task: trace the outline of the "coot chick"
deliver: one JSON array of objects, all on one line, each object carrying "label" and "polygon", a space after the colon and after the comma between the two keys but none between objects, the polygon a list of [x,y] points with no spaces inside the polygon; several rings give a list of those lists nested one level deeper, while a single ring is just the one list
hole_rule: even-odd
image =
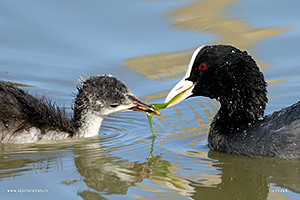
[{"label": "coot chick", "polygon": [[79,138],[97,136],[102,122],[103,118],[110,114],[123,111],[136,110],[159,114],[159,112],[141,101],[131,92],[123,82],[112,76],[103,74],[104,75],[93,76],[83,79],[77,88],[78,92],[75,99],[74,109],[74,115],[72,119],[67,118],[64,111],[56,107],[55,105],[44,98],[36,98],[32,96],[27,92],[12,85],[0,82],[0,139],[1,143],[25,143],[36,142],[42,140],[52,140],[70,138]]},{"label": "coot chick", "polygon": [[253,58],[244,51],[242,51],[232,46],[224,45],[214,45],[210,46],[202,46],[196,49],[192,56],[186,73],[184,77],[169,93],[165,101],[168,102],[176,96],[177,100],[171,103],[168,107],[175,105],[188,97],[199,96],[205,96],[219,101],[221,105],[210,126],[208,138],[209,147],[216,150],[252,156],[264,156],[277,157],[285,159],[300,159],[300,102],[272,114],[264,117],[264,111],[267,101],[267,84],[262,73]]}]

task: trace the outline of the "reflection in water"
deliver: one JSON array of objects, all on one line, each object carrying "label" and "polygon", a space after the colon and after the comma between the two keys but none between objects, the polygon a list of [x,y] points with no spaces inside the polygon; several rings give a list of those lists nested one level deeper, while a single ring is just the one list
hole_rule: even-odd
[{"label": "reflection in water", "polygon": [[[85,144],[77,147],[74,149],[75,157],[75,164],[78,171],[82,177],[88,189],[81,190],[77,193],[84,199],[100,199],[103,195],[122,194],[127,194],[129,187],[135,186],[141,189],[155,193],[157,191],[142,184],[143,179],[148,179],[152,184],[159,185],[165,188],[174,190],[180,193],[185,193],[193,191],[193,187],[189,186],[189,181],[184,179],[175,173],[174,169],[178,168],[177,166],[168,161],[160,159],[163,158],[160,155],[154,156],[152,154],[154,146],[154,138],[153,138],[149,156],[145,161],[140,163],[134,162],[129,162],[123,159],[111,155],[112,152],[108,149],[106,150],[102,149],[98,143]],[[137,198],[142,198],[142,196],[135,194],[132,195]]]},{"label": "reflection in water", "polygon": [[[46,173],[50,172],[54,168],[62,168],[62,162],[59,158],[64,156],[64,150],[70,147],[70,144],[66,143],[64,145],[52,143],[56,145],[50,145],[32,144],[20,144],[22,145],[14,144],[6,144],[0,145],[0,180],[11,177],[22,176],[26,172],[32,171],[35,173]],[[54,156],[53,151],[56,152]]]},{"label": "reflection in water", "polygon": [[[195,115],[192,117],[195,121],[190,122],[185,119],[185,117],[181,111],[175,107],[174,110],[175,112],[170,121],[168,118],[162,115],[163,116],[158,116],[157,119],[160,123],[155,123],[159,125],[162,124],[165,128],[162,132],[160,129],[160,125],[156,131],[156,134],[161,134],[165,132],[163,131],[169,130],[167,131],[172,133],[167,136],[160,142],[163,143],[167,142],[167,140],[173,140],[173,141],[191,137],[197,136],[197,140],[190,141],[190,145],[191,147],[195,145],[198,141],[202,140],[202,141],[206,139],[206,137],[202,137],[207,134],[207,131],[209,128],[210,121],[212,118],[214,114],[208,110],[212,110],[216,112],[218,108],[216,107],[212,104],[204,100],[202,101],[206,102],[210,107],[210,109],[204,109],[205,117],[205,119],[209,119],[209,121],[204,121],[199,113],[190,104],[186,104],[187,106],[190,110],[185,110],[185,111],[187,115],[188,112],[189,116]],[[175,120],[179,124],[173,124]],[[200,107],[202,107],[202,103],[199,103]]]},{"label": "reflection in water", "polygon": [[191,53],[192,55],[192,50],[184,51],[171,53],[167,53],[151,55],[144,56],[128,59],[124,61],[123,65],[129,69],[147,78],[156,80],[161,81],[166,79],[164,78],[176,78],[181,76],[185,72],[187,64],[189,61]]},{"label": "reflection in water", "polygon": [[[243,156],[233,155],[225,153],[222,153],[211,150],[209,153],[209,157],[220,161],[214,166],[222,168],[222,182],[210,189],[215,192],[209,193],[218,197],[222,195],[227,196],[231,196],[238,197],[235,199],[265,199],[268,197],[279,197],[285,195],[289,190],[300,194],[300,176],[299,169],[300,161],[289,161],[271,158],[254,158]],[[197,193],[198,196],[202,195],[207,197],[207,193],[203,192]],[[278,189],[274,189],[275,186]]]},{"label": "reflection in water", "polygon": [[[181,7],[169,12],[169,18],[171,19],[172,27],[179,29],[190,30],[201,32],[207,32],[218,35],[218,39],[214,42],[233,45],[240,49],[244,49],[250,51],[252,45],[261,39],[280,34],[287,30],[284,28],[257,28],[253,27],[243,19],[230,19],[230,14],[229,5],[237,1],[238,0],[216,0],[214,1],[208,0],[202,1],[193,1],[190,5]],[[161,81],[167,78],[175,78],[180,77],[184,74],[191,55],[194,49],[190,49],[177,52],[142,56],[124,60],[124,66],[142,76],[152,79]],[[260,64],[260,69],[264,69],[269,66],[265,64]],[[199,44],[195,40],[195,47],[205,44]],[[252,51],[249,53],[253,55]]]},{"label": "reflection in water", "polygon": [[198,1],[194,2],[190,5],[181,7],[169,13],[174,28],[185,29],[190,29],[203,32],[208,32],[214,34],[218,36],[216,43],[221,43],[230,44],[236,46],[241,49],[247,49],[259,40],[265,38],[280,34],[284,32],[287,28],[256,28],[251,26],[246,20],[242,19],[235,18],[231,18],[231,11],[229,6],[233,3],[240,1],[238,0],[217,0],[213,1],[207,0],[202,1]]},{"label": "reflection in water", "polygon": [[78,194],[85,199],[98,199],[97,196],[101,196],[101,193],[109,195],[112,194],[126,194],[128,187],[133,186],[135,182],[140,182],[139,177],[135,177],[135,173],[131,170],[133,163],[126,163],[126,160],[112,156],[109,156],[109,152],[102,149],[99,143],[92,143],[81,146],[74,149],[74,152],[76,156],[74,160],[76,168],[80,174],[84,179],[83,180],[89,189],[86,189],[78,191]]},{"label": "reflection in water", "polygon": [[[160,155],[153,155],[153,151],[156,147],[154,137],[152,141],[152,146],[149,146],[149,157],[142,162],[129,162],[125,159],[112,155],[116,151],[122,150],[118,148],[102,148],[100,140],[82,140],[70,141],[58,144],[54,143],[50,144],[24,146],[0,145],[7,152],[1,154],[0,159],[1,180],[6,178],[20,176],[26,171],[33,171],[38,174],[46,174],[58,169],[75,171],[72,169],[65,169],[60,158],[68,156],[74,157],[75,167],[81,178],[76,180],[57,180],[67,186],[78,183],[78,195],[85,199],[100,199],[108,197],[107,195],[122,194],[128,194],[131,187],[139,188],[143,192],[139,193],[130,192],[130,195],[138,199],[144,199],[149,195],[144,192],[149,192],[156,195],[155,198],[164,198],[166,193],[177,196],[188,197],[194,199],[221,199],[228,196],[232,199],[266,199],[269,197],[277,198],[282,196],[289,191],[300,193],[299,181],[300,181],[300,175],[299,171],[300,161],[290,161],[271,158],[254,158],[213,151],[209,151],[208,157],[200,152],[186,152],[182,153],[178,152],[178,158],[184,159],[188,157],[191,168],[184,167],[180,164],[173,163],[165,159]],[[192,170],[193,166],[198,166],[198,170]],[[279,191],[278,187],[287,188]]]}]

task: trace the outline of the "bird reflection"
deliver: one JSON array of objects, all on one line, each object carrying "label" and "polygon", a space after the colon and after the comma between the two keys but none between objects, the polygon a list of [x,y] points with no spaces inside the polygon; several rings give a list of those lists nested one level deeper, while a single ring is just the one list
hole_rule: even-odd
[{"label": "bird reflection", "polygon": [[[177,157],[188,158],[191,168],[181,162],[171,162],[169,158],[163,154],[155,155],[154,150],[160,148],[160,142],[156,143],[159,138],[152,138],[147,141],[149,156],[143,161],[131,162],[119,156],[114,156],[115,152],[122,150],[117,148],[103,148],[101,145],[101,140],[84,140],[73,142],[37,145],[18,147],[14,146],[2,145],[6,153],[2,153],[0,157],[0,178],[3,179],[11,177],[21,176],[33,170],[37,174],[50,173],[54,170],[70,170],[63,165],[61,158],[73,154],[74,161],[77,172],[80,174],[81,178],[76,180],[58,180],[66,186],[78,184],[79,188],[77,192],[83,199],[101,199],[114,194],[123,195],[128,194],[129,188],[136,187],[146,192],[154,193],[157,198],[163,198],[166,189],[171,195],[188,197],[194,199],[204,198],[205,199],[217,199],[225,196],[229,196],[234,199],[265,199],[276,196],[292,191],[296,193],[300,193],[300,176],[299,169],[300,161],[289,161],[272,158],[254,158],[219,152],[210,150],[208,155],[198,151],[191,152],[177,152]],[[131,194],[138,199],[142,199],[148,197],[140,194]],[[278,187],[286,188],[287,189],[278,191]],[[144,181],[148,179],[148,183]]]}]

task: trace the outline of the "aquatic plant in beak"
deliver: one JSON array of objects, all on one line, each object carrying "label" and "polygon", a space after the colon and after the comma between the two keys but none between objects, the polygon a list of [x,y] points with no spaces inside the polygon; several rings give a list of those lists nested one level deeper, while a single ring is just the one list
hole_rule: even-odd
[{"label": "aquatic plant in beak", "polygon": [[[184,91],[178,94],[174,97],[168,102],[163,103],[159,104],[149,104],[152,108],[154,108],[152,109],[157,111],[157,113],[151,112],[146,112],[146,113],[148,120],[150,128],[152,135],[152,137],[155,137],[153,130],[152,121],[151,121],[153,116],[156,114],[156,115],[160,115],[160,113],[158,111],[158,110],[163,109],[169,107],[171,106],[169,105],[173,105],[178,104],[175,102],[179,101],[178,103],[182,100],[179,100],[183,97],[186,91]],[[159,114],[157,114],[158,112]]]}]

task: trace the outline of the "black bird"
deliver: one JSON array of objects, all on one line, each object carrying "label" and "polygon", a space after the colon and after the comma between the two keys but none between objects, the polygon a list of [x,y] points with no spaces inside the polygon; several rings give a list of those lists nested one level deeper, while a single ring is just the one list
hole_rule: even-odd
[{"label": "black bird", "polygon": [[199,96],[205,96],[219,101],[221,105],[218,112],[214,117],[209,129],[208,141],[209,147],[216,150],[252,156],[262,156],[277,157],[285,159],[300,159],[300,101],[291,106],[283,109],[268,116],[264,116],[264,111],[268,100],[267,95],[267,84],[262,73],[259,69],[255,61],[246,51],[242,51],[232,46],[226,45],[212,45],[210,46],[202,46],[196,49],[192,56],[186,73],[184,77],[169,93],[165,101],[168,102],[176,96],[177,100],[168,105],[168,107],[175,105],[188,97]]},{"label": "black bird", "polygon": [[0,143],[25,143],[36,142],[42,140],[52,140],[70,138],[79,138],[97,136],[102,122],[103,118],[110,114],[124,111],[135,110],[151,112],[159,115],[158,111],[139,100],[127,87],[123,82],[112,76],[103,74],[104,75],[93,76],[82,79],[75,99],[74,111],[74,115],[72,119],[67,118],[65,112],[57,107],[45,98],[36,98],[32,96],[27,92],[10,84],[0,82]]}]

